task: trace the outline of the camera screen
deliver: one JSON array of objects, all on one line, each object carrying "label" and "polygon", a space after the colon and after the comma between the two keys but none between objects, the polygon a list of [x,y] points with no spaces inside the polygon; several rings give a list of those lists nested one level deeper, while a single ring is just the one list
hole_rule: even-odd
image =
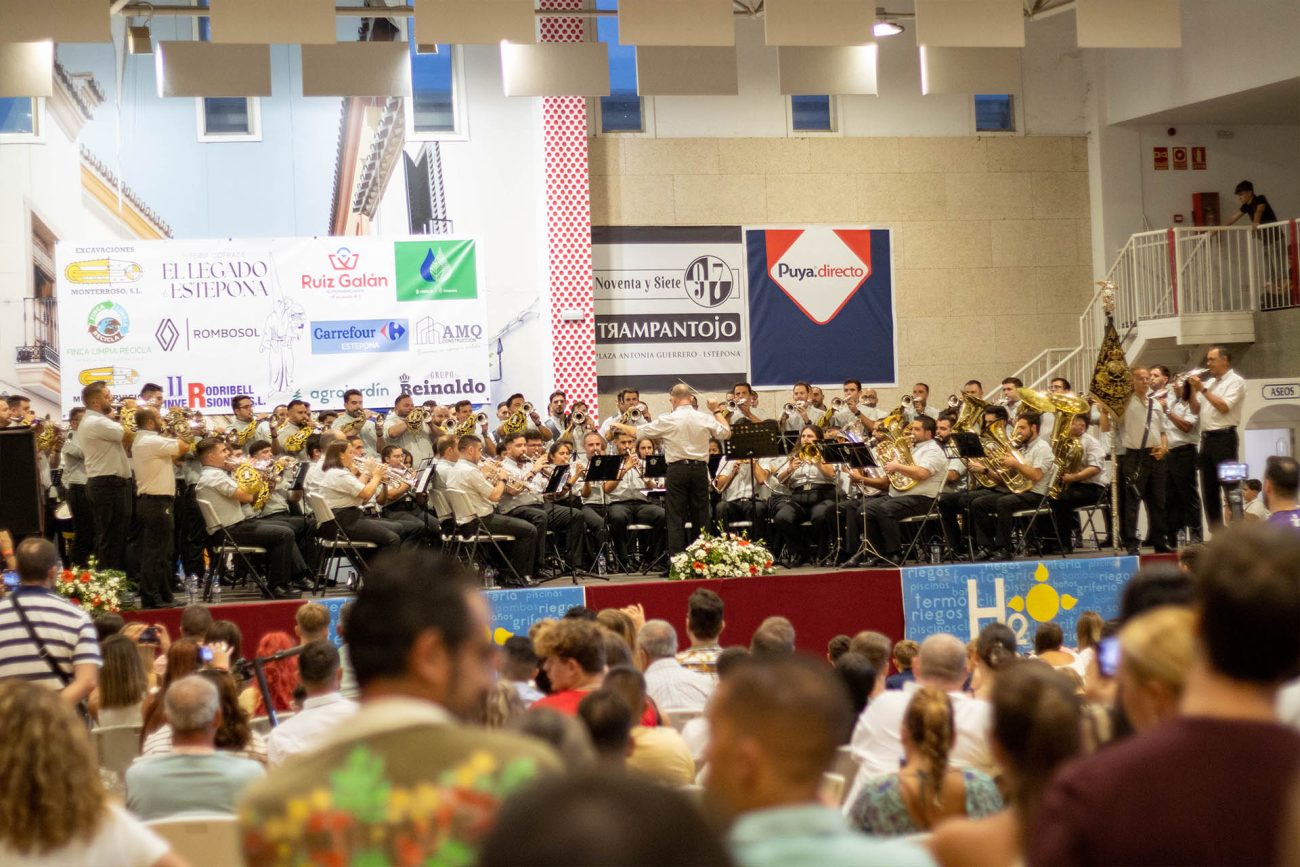
[{"label": "camera screen", "polygon": [[1225,462],[1218,464],[1217,471],[1218,478],[1220,482],[1237,482],[1246,480],[1248,477],[1248,464],[1240,462]]}]

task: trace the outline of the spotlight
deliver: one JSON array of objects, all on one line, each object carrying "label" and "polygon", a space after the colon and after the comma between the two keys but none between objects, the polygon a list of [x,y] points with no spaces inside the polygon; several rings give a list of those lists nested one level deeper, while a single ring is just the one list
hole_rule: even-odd
[{"label": "spotlight", "polygon": [[888,14],[883,7],[878,7],[876,11],[876,21],[873,27],[873,33],[876,38],[885,38],[898,35],[903,32],[905,28],[900,24],[893,20],[888,19]]},{"label": "spotlight", "polygon": [[150,27],[146,25],[128,27],[127,40],[128,53],[133,55],[142,54],[152,54],[153,52]]}]

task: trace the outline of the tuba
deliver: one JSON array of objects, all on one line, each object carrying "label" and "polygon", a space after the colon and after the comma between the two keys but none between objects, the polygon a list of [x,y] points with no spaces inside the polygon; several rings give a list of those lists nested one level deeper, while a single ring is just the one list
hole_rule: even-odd
[{"label": "tuba", "polygon": [[1007,435],[1005,423],[995,419],[993,423],[987,423],[982,426],[980,436],[985,455],[985,466],[998,483],[1015,493],[1024,493],[1032,489],[1033,483],[1016,470],[1005,467],[1002,462],[1004,457],[1010,454],[1023,444]]},{"label": "tuba", "polygon": [[[911,395],[905,395],[899,406],[877,423],[877,430],[884,432],[884,438],[867,443],[868,450],[876,464],[883,468],[885,464],[891,461],[902,464],[914,464],[911,453],[912,438],[906,427],[906,409],[911,406]],[[919,481],[904,474],[895,472],[888,475],[891,488],[900,491],[908,491],[915,487]]]},{"label": "tuba", "polygon": [[137,432],[136,415],[137,407],[131,406],[119,405],[114,406],[118,411],[118,423],[128,432],[133,433]]},{"label": "tuba", "polygon": [[32,426],[37,430],[36,443],[38,449],[42,454],[50,455],[61,449],[67,434],[67,428],[57,422],[52,421],[48,416],[43,420],[37,420]]},{"label": "tuba", "polygon": [[414,407],[403,420],[409,428],[413,428],[417,430],[428,418],[426,411],[421,407]]},{"label": "tuba", "polygon": [[1019,388],[1017,392],[1022,402],[1034,412],[1053,412],[1054,422],[1049,441],[1054,457],[1053,480],[1049,489],[1049,497],[1056,499],[1069,484],[1062,482],[1062,475],[1078,471],[1082,464],[1083,454],[1082,442],[1070,436],[1070,428],[1075,417],[1089,411],[1089,403],[1083,398],[1071,393],[1042,393],[1026,388]]},{"label": "tuba", "polygon": [[[983,438],[984,434],[983,425],[983,417],[988,404],[981,398],[963,392],[959,399],[961,405],[957,421],[952,427],[953,433],[973,433]],[[994,487],[999,482],[988,475],[970,472],[969,477],[982,487]],[[963,459],[964,463],[969,467],[969,460]]]}]

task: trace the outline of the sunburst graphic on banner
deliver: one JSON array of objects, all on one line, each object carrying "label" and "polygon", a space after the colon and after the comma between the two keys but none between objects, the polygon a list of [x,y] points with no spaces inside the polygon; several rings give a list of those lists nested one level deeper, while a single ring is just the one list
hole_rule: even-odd
[{"label": "sunburst graphic on banner", "polygon": [[1050,622],[1061,610],[1070,611],[1079,601],[1071,595],[1059,593],[1049,582],[1050,573],[1047,567],[1040,562],[1035,570],[1034,579],[1035,583],[1023,597],[1018,595],[1007,602],[1008,607],[1017,612],[1025,612],[1037,622]]}]

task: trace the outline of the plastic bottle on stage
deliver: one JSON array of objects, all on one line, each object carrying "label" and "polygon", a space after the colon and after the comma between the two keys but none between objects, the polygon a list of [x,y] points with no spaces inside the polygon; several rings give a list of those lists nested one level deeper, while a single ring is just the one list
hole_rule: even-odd
[{"label": "plastic bottle on stage", "polygon": [[497,571],[494,566],[488,564],[483,568],[484,584],[485,589],[492,589],[496,588],[496,577]]},{"label": "plastic bottle on stage", "polygon": [[211,605],[217,605],[221,603],[221,598],[222,588],[220,576],[214,576],[211,580]]},{"label": "plastic bottle on stage", "polygon": [[605,554],[602,552],[598,554],[596,565],[596,573],[601,576],[605,576],[607,573],[607,566]]},{"label": "plastic bottle on stage", "polygon": [[936,539],[931,542],[929,555],[930,563],[936,565],[941,563],[941,558],[942,552],[940,542]]}]

